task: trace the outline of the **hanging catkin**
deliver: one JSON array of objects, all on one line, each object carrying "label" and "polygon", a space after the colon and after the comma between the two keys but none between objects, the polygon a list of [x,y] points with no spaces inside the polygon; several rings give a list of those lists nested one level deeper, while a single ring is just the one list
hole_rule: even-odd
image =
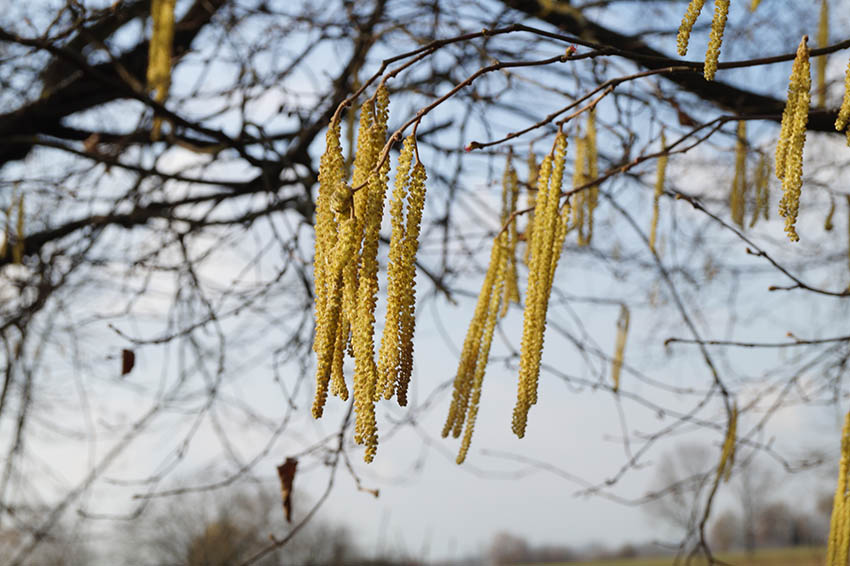
[{"label": "hanging catkin", "polygon": [[850,128],[847,127],[850,122],[850,63],[849,61],[845,76],[845,90],[844,95],[835,124],[836,130],[840,132],[846,129],[848,145],[850,145]]},{"label": "hanging catkin", "polygon": [[[817,106],[823,108],[826,106],[826,79],[827,55],[820,55],[817,60],[817,87],[818,101]],[[829,11],[828,0],[821,0],[818,33],[817,39],[818,41],[818,47],[826,47],[829,43]]]},{"label": "hanging catkin", "polygon": [[828,541],[826,566],[846,566],[848,561],[848,546],[850,546],[850,504],[848,504],[848,474],[850,474],[850,411],[845,417],[842,431],[838,477],[833,503]]},{"label": "hanging catkin", "polygon": [[406,284],[405,247],[404,237],[405,229],[404,207],[410,183],[410,175],[414,154],[414,138],[410,135],[404,142],[399,156],[394,189],[390,203],[391,233],[388,265],[387,270],[387,308],[384,327],[378,357],[378,393],[389,399],[395,394],[398,377],[400,347],[400,334],[401,312],[404,308],[403,289]]},{"label": "hanging catkin", "polygon": [[780,137],[776,151],[776,176],[783,181],[783,195],[779,204],[779,214],[785,218],[785,230],[791,241],[798,241],[799,237],[796,231],[796,223],[801,193],[803,161],[803,148],[805,143],[810,101],[811,78],[809,58],[809,51],[807,46],[808,36],[803,36],[798,48],[789,82],[788,97],[781,124]]},{"label": "hanging catkin", "polygon": [[624,355],[629,324],[630,314],[627,306],[624,303],[621,307],[619,316],[616,325],[617,330],[615,348],[612,364],[612,375],[613,391],[617,392],[619,388],[621,371],[624,360]]},{"label": "hanging catkin", "polygon": [[730,0],[715,0],[715,4],[709,42],[704,67],[704,76],[706,80],[710,81],[714,79],[716,73],[722,41],[729,10]]},{"label": "hanging catkin", "polygon": [[569,217],[568,208],[559,215],[559,204],[567,143],[565,134],[559,131],[551,154],[545,158],[540,171],[535,212],[535,228],[530,261],[528,286],[524,315],[517,400],[512,421],[512,430],[520,439],[525,433],[529,409],[537,400],[537,388],[546,322],[546,315],[553,276],[561,251],[566,230],[564,225]]},{"label": "hanging catkin", "polygon": [[516,250],[518,241],[517,218],[516,214],[519,192],[519,185],[516,171],[512,164],[512,154],[508,154],[502,181],[502,209],[501,220],[503,228],[507,233],[506,245],[506,264],[504,293],[505,297],[501,304],[500,318],[507,314],[508,307],[511,302],[519,304],[520,300],[516,256]]},{"label": "hanging catkin", "polygon": [[523,261],[527,268],[530,264],[531,243],[533,238],[534,218],[534,210],[536,203],[536,191],[538,180],[539,169],[534,152],[530,147],[527,161],[528,175],[527,187],[526,208],[530,209],[527,215],[526,227],[523,237],[526,243],[525,251],[523,257]]},{"label": "hanging catkin", "polygon": [[736,150],[735,171],[729,199],[731,216],[734,223],[743,229],[745,213],[747,185],[746,167],[747,153],[746,130],[746,122],[742,120],[738,122],[737,133]]},{"label": "hanging catkin", "polygon": [[760,153],[759,159],[756,168],[756,172],[754,181],[755,199],[755,205],[750,223],[750,227],[754,226],[760,216],[767,220],[769,213],[769,197],[770,165],[768,157],[765,153]]},{"label": "hanging catkin", "polygon": [[[174,13],[176,0],[152,0],[151,9],[153,31],[149,45],[149,56],[147,72],[148,88],[153,91],[154,100],[160,103],[165,102],[171,82],[171,62],[174,31]],[[155,117],[151,134],[151,139],[155,141],[159,138],[161,125],[161,118]]]},{"label": "hanging catkin", "polygon": [[501,232],[494,242],[491,257],[490,275],[492,288],[488,291],[489,299],[487,307],[487,312],[483,325],[480,348],[473,373],[467,380],[469,389],[467,393],[468,403],[465,409],[465,430],[458,455],[456,459],[457,464],[463,463],[468,452],[478,412],[484,376],[487,364],[498,313],[500,309],[500,302],[504,301],[503,292],[507,276],[507,268],[509,248],[507,232]]},{"label": "hanging catkin", "polygon": [[[595,108],[589,111],[587,116],[586,151],[585,155],[586,163],[586,174],[589,182],[597,179],[599,175],[598,166],[598,157],[597,136],[595,116]],[[595,210],[598,203],[599,186],[595,184],[584,191],[588,194],[584,201],[586,208],[585,218],[586,228],[586,243],[590,244],[592,240]]]},{"label": "hanging catkin", "polygon": [[662,131],[661,138],[662,154],[658,157],[657,164],[655,189],[654,190],[649,238],[649,246],[652,253],[656,253],[656,239],[659,214],[660,198],[662,194],[666,178],[666,170],[668,159],[666,144],[666,137]]},{"label": "hanging catkin", "polygon": [[729,481],[734,464],[737,430],[738,411],[737,404],[733,404],[727,425],[727,430],[722,449],[721,458],[719,463],[717,472],[718,476],[722,476],[725,482]]},{"label": "hanging catkin", "polygon": [[445,424],[441,436],[446,437],[451,433],[454,438],[459,437],[467,417],[476,375],[479,369],[483,372],[490,345],[487,330],[498,312],[500,281],[504,279],[501,272],[504,246],[504,232],[493,242],[487,271],[479,294],[474,313],[467,330],[454,382],[452,399]]},{"label": "hanging catkin", "polygon": [[[364,459],[368,462],[373,459],[377,449],[378,438],[374,404],[379,396],[377,389],[377,366],[375,362],[374,328],[378,286],[378,262],[377,257],[381,222],[388,179],[389,160],[384,160],[377,172],[372,173],[362,191],[365,191],[363,216],[363,241],[358,275],[357,299],[354,318],[352,322],[353,347],[355,356],[354,391],[356,421],[354,440],[366,448]],[[370,137],[374,155],[378,156],[386,138],[386,127],[388,115],[388,91],[382,82],[377,91],[374,106],[374,121],[371,127],[373,133]]]}]

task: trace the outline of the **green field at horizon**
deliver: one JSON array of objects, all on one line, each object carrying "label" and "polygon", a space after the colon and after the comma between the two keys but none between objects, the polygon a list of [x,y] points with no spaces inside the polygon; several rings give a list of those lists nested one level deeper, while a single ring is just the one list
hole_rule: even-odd
[{"label": "green field at horizon", "polygon": [[[726,563],[736,566],[822,566],[825,561],[825,547],[795,547],[791,548],[769,549],[760,550],[751,556],[744,552],[722,553],[715,554],[716,558]],[[643,557],[628,559],[622,558],[573,563],[557,563],[563,566],[670,566],[675,562],[672,556],[651,558]],[[702,566],[708,562],[703,558],[691,560],[691,565]],[[680,560],[679,564],[686,564],[685,560]]]}]

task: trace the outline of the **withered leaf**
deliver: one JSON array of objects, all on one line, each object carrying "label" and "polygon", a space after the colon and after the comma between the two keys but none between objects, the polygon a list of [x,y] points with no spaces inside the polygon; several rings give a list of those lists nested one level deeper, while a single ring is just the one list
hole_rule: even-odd
[{"label": "withered leaf", "polygon": [[131,372],[134,367],[135,363],[135,355],[133,351],[128,349],[122,349],[122,370],[121,374],[122,376],[126,375]]},{"label": "withered leaf", "polygon": [[291,510],[292,504],[291,500],[292,490],[292,486],[295,474],[297,463],[297,459],[288,457],[282,465],[277,466],[277,470],[281,486],[281,493],[283,506],[285,517],[287,522],[291,523]]}]

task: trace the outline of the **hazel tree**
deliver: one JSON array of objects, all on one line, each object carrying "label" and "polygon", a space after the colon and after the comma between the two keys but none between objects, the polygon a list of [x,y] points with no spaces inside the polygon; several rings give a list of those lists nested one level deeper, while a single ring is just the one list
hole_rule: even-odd
[{"label": "hazel tree", "polygon": [[[6,219],[0,261],[4,292],[0,313],[2,347],[0,526],[22,533],[11,563],[23,564],[70,509],[89,520],[105,513],[83,496],[115,486],[105,479],[132,459],[133,448],[152,435],[164,445],[118,497],[135,498],[129,516],[144,512],[145,501],[178,492],[222,489],[242,479],[266,476],[284,440],[330,415],[333,431],[286,455],[330,471],[326,498],[337,474],[348,474],[365,490],[350,454],[359,452],[367,463],[388,456],[382,440],[439,412],[443,437],[460,438],[456,464],[475,457],[473,434],[494,371],[514,379],[516,398],[503,424],[517,437],[552,433],[535,422],[535,406],[550,382],[562,382],[580,395],[605,394],[622,432],[623,463],[607,477],[582,480],[583,491],[636,505],[665,495],[627,493],[620,480],[642,469],[666,441],[686,433],[714,440],[717,458],[702,475],[708,488],[679,550],[712,558],[706,534],[713,502],[743,456],[761,452],[791,472],[819,463],[764,439],[776,418],[791,411],[844,410],[850,335],[842,329],[850,287],[849,240],[834,227],[850,220],[850,193],[846,188],[850,135],[850,13],[844,0],[813,2],[715,0],[711,17],[703,2],[506,0],[457,3],[429,0],[279,2],[267,0],[120,0],[116,3],[67,1],[18,4],[0,16],[0,200]],[[465,336],[450,339],[457,372],[437,376],[417,352],[432,348],[416,339],[425,304],[446,321],[467,311]],[[159,485],[182,468],[200,431],[210,431],[225,479],[164,490]],[[840,452],[835,418],[829,461],[842,461],[829,540],[830,563],[846,564],[850,525],[846,495],[846,425]],[[38,495],[60,461],[33,475],[33,463],[59,439],[91,449],[89,462],[48,498]],[[299,526],[255,554],[256,562],[287,543]],[[295,467],[281,485],[288,506]]]}]

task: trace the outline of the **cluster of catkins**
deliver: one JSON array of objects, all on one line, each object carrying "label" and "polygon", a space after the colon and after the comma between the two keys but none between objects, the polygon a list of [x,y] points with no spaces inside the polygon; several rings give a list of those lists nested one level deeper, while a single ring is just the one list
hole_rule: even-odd
[{"label": "cluster of catkins", "polygon": [[[592,235],[593,214],[598,198],[598,187],[590,184],[598,177],[595,123],[593,113],[589,112],[586,136],[577,136],[573,184],[579,191],[574,194],[572,204],[561,201],[568,138],[562,131],[558,132],[552,148],[538,168],[532,154],[529,163],[529,217],[523,236],[527,244],[525,258],[528,269],[528,284],[525,299],[517,399],[512,418],[512,430],[520,439],[525,434],[530,407],[536,403],[547,311],[553,280],[567,233],[573,230],[577,231],[579,246],[588,244]],[[478,411],[483,381],[495,325],[499,316],[504,316],[509,301],[519,302],[516,272],[516,247],[519,239],[516,228],[517,180],[509,158],[504,178],[503,197],[503,228],[494,240],[488,269],[465,340],[454,384],[453,396],[442,434],[457,437],[464,433],[457,461],[462,464],[468,452]],[[620,365],[624,343],[618,346]]]},{"label": "cluster of catkins", "polygon": [[[783,114],[779,139],[776,150],[775,165],[776,177],[782,181],[783,194],[779,204],[779,214],[785,218],[785,231],[791,241],[799,241],[796,227],[802,183],[803,155],[811,97],[812,84],[808,37],[804,36],[799,45],[790,76],[786,107]],[[743,228],[746,181],[746,132],[742,121],[739,125],[735,177],[730,195],[730,209],[733,221]],[[713,80],[717,69],[720,47],[729,9],[730,0],[716,0],[708,48],[704,65],[704,75],[707,80]],[[691,32],[706,0],[691,0],[679,29],[677,44],[679,54],[684,56],[687,52]],[[850,64],[845,79],[845,94],[835,125],[837,132],[845,131],[850,145]],[[757,170],[756,195],[756,209],[753,214],[751,225],[755,223],[760,213],[767,218],[767,182],[763,172],[764,168],[761,161]],[[827,46],[829,41],[829,9],[828,0],[821,0],[817,39],[820,48]],[[817,77],[818,106],[826,106],[826,55],[818,58]],[[759,6],[758,0],[753,0],[749,9],[754,10]]]},{"label": "cluster of catkins", "polygon": [[314,417],[320,418],[329,392],[347,401],[349,393],[343,370],[346,353],[354,357],[353,391],[355,416],[355,441],[365,446],[365,461],[374,459],[378,443],[375,403],[382,398],[388,400],[395,395],[400,406],[407,405],[407,392],[412,370],[415,296],[415,259],[425,198],[425,169],[418,157],[415,139],[412,135],[405,139],[400,153],[390,207],[392,231],[387,274],[387,313],[379,351],[376,359],[374,332],[378,284],[378,253],[380,230],[388,184],[389,163],[386,143],[389,94],[383,82],[374,96],[362,105],[353,171],[349,184],[340,139],[340,122],[334,118],[326,135],[327,147],[320,163],[316,219],[314,273],[316,333],[313,346],[317,356],[316,393],[312,411]]}]

